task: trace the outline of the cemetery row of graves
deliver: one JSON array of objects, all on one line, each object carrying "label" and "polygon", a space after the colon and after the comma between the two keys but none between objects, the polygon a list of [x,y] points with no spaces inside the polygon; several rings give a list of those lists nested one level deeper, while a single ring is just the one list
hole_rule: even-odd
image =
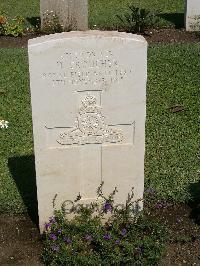
[{"label": "cemetery row of graves", "polygon": [[[106,0],[96,1],[97,0],[82,1],[80,6],[79,1],[75,0],[68,5],[68,1],[63,1],[63,3],[59,5],[59,1],[53,1],[48,7],[48,1],[41,1],[41,7],[39,1],[21,1],[16,5],[15,0],[11,0],[7,1],[1,1],[0,6],[0,34],[7,36],[17,36],[60,32],[64,29],[65,31],[69,30],[86,29],[88,24],[90,29],[113,30],[129,31],[135,33],[144,31],[144,29],[153,28],[183,28],[185,23],[188,30],[194,30],[199,31],[199,26],[198,11],[197,0],[189,1],[188,2],[181,0],[174,1],[170,0],[166,1],[162,0],[160,1],[154,0],[150,2],[146,0],[126,0],[117,2],[114,0],[107,2]],[[76,22],[68,16],[63,13],[63,9],[68,9],[68,13],[72,12],[71,10],[77,10],[74,15],[78,18],[80,13],[81,14],[85,13],[84,22],[82,17],[82,22],[77,21],[78,24],[76,28]],[[64,21],[60,22],[58,16],[64,17]],[[184,22],[185,18],[185,14],[188,19]],[[43,28],[39,28],[41,23],[42,23]],[[68,18],[68,25],[65,25]]]},{"label": "cemetery row of graves", "polygon": [[[80,33],[61,33],[57,35],[45,36],[30,41],[27,49],[26,39],[62,30],[55,30],[54,23],[46,32],[40,30],[39,1],[20,1],[17,6],[15,0],[0,2],[0,26],[4,36],[0,36],[0,145],[0,219],[1,223],[0,234],[3,245],[0,244],[0,264],[45,265],[158,265],[199,265],[200,224],[199,113],[200,56],[199,33],[187,33],[182,29],[176,29],[184,26],[184,1],[145,1],[89,1],[89,28],[102,31]],[[160,30],[184,33],[184,43],[168,43],[156,44],[151,39]],[[149,10],[146,14],[149,20],[147,28],[138,27],[125,21],[128,12],[141,12],[142,8]],[[109,32],[103,30],[120,30],[146,35],[150,43],[147,49],[147,43],[143,37],[125,33]],[[69,205],[74,207],[69,210],[77,214],[77,218],[67,221],[64,217],[68,215]],[[17,32],[21,30],[20,37],[8,37],[15,34],[4,34],[11,29]],[[38,214],[40,233],[44,231],[42,244],[38,229]],[[144,212],[137,212],[141,209],[144,190]],[[56,213],[52,211],[54,206],[58,207]]]}]

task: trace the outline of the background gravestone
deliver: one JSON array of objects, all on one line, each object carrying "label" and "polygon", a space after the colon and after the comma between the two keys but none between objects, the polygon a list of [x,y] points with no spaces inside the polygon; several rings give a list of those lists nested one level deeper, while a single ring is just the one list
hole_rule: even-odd
[{"label": "background gravestone", "polygon": [[135,199],[143,198],[144,178],[145,121],[146,99],[147,55],[147,43],[143,37],[136,35],[114,32],[87,31],[89,32],[75,32],[56,34],[29,40],[29,57],[33,123],[37,186],[40,224],[41,231],[45,222],[52,214],[52,200],[57,193],[57,203],[61,203],[65,200],[74,200],[80,191],[82,204],[96,199],[96,191],[102,180],[104,181],[103,191],[108,195],[117,186],[119,191],[116,196],[116,203],[125,203],[128,193],[134,186]]},{"label": "background gravestone", "polygon": [[40,9],[41,23],[41,27],[44,28],[50,19],[52,21],[55,17],[52,16],[57,16],[59,20],[59,22],[63,27],[64,30],[87,30],[88,28],[88,0],[40,0]]},{"label": "background gravestone", "polygon": [[189,31],[200,31],[200,0],[186,0],[185,14],[185,18],[186,30]]}]

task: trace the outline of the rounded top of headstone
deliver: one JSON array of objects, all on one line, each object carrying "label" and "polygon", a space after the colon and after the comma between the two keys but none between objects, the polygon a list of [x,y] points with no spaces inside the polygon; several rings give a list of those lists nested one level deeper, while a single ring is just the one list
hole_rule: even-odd
[{"label": "rounded top of headstone", "polygon": [[75,38],[88,38],[86,37],[93,38],[91,37],[98,38],[111,38],[115,39],[116,38],[120,39],[124,39],[138,42],[147,43],[144,37],[140,35],[122,32],[112,31],[104,31],[94,30],[90,30],[88,31],[75,31],[59,33],[47,35],[40,37],[35,38],[28,41],[28,45],[31,46],[53,41],[57,41],[66,39]]}]

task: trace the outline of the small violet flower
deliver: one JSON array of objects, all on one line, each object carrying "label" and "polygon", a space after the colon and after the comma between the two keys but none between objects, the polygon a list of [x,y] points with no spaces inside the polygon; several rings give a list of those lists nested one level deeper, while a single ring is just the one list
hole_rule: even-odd
[{"label": "small violet flower", "polygon": [[124,227],[121,231],[122,236],[125,236],[127,233],[127,231]]},{"label": "small violet flower", "polygon": [[57,252],[59,251],[59,246],[58,245],[54,245],[52,246],[51,247],[52,251]]},{"label": "small violet flower", "polygon": [[103,207],[103,209],[106,213],[110,211],[111,212],[112,212],[112,208],[113,209],[111,204],[108,202],[106,202]]},{"label": "small violet flower", "polygon": [[86,235],[85,238],[85,240],[90,241],[92,240],[92,236],[90,235]]},{"label": "small violet flower", "polygon": [[68,237],[64,237],[63,239],[65,243],[70,244],[72,243],[72,240]]},{"label": "small violet flower", "polygon": [[103,238],[106,240],[110,240],[111,239],[111,235],[108,233],[106,234],[105,234]]},{"label": "small violet flower", "polygon": [[51,224],[49,223],[45,223],[45,229],[48,230],[51,226]]},{"label": "small violet flower", "polygon": [[164,208],[166,208],[168,206],[167,202],[158,202],[155,206],[155,208],[159,209]]},{"label": "small violet flower", "polygon": [[156,202],[155,208],[157,209],[161,209],[163,206],[163,204],[159,202],[157,204]]},{"label": "small violet flower", "polygon": [[49,221],[51,222],[49,223],[55,223],[56,221],[54,216],[50,217]]},{"label": "small violet flower", "polygon": [[135,250],[138,255],[142,255],[144,252],[144,247],[142,246],[140,246],[135,249]]},{"label": "small violet flower", "polygon": [[62,233],[62,229],[58,229],[57,233],[58,231],[58,234],[60,234]]},{"label": "small violet flower", "polygon": [[55,241],[57,240],[57,236],[55,234],[51,233],[49,237],[51,238],[49,239],[53,239],[51,240]]},{"label": "small violet flower", "polygon": [[148,188],[148,190],[147,188],[145,192],[150,195],[152,195],[156,194],[156,190],[153,188]]},{"label": "small violet flower", "polygon": [[119,245],[121,241],[119,239],[114,242],[116,243],[114,244]]},{"label": "small violet flower", "polygon": [[176,223],[181,223],[181,220],[178,216],[176,219]]}]

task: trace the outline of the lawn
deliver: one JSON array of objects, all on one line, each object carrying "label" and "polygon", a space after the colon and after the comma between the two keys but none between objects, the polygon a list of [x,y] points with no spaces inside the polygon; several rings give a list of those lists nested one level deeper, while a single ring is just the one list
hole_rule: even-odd
[{"label": "lawn", "polygon": [[[169,1],[163,0],[108,0],[89,0],[89,22],[90,28],[111,29],[117,29],[120,25],[116,15],[120,15],[124,14],[127,10],[129,5],[133,3],[135,6],[139,6],[146,9],[158,12],[160,13],[160,17],[159,26],[163,27],[178,26],[182,26],[183,22],[184,4],[184,0],[167,0]],[[35,21],[30,18],[39,17],[39,0],[1,0],[0,7],[0,11],[4,12],[10,16],[20,15],[28,19],[26,21]]]},{"label": "lawn", "polygon": [[[15,185],[14,179],[22,184],[24,182],[24,186],[27,191],[25,196],[32,200],[33,196],[31,194],[33,191],[31,187],[31,173],[26,161],[15,160],[15,157],[21,157],[21,156],[33,153],[32,148],[33,144],[32,141],[32,130],[31,111],[29,89],[28,66],[27,51],[22,49],[1,49],[0,52],[0,81],[1,79],[0,88],[0,117],[10,122],[9,129],[7,130],[0,130],[0,176],[1,189],[0,192],[0,210],[9,210],[22,211],[22,206],[21,199],[19,196],[19,192],[20,188]],[[14,175],[10,174],[14,172],[16,173]]]},{"label": "lawn", "polygon": [[[159,192],[160,197],[167,199],[172,199],[183,203],[191,197],[188,188],[191,183],[197,182],[200,177],[199,158],[200,158],[199,147],[200,132],[199,131],[199,105],[198,101],[200,78],[199,74],[200,62],[199,58],[200,54],[200,44],[180,44],[178,45],[155,45],[149,47],[148,62],[147,114],[146,135],[146,165],[145,167],[146,187],[155,187]],[[33,147],[31,112],[29,87],[27,49],[0,49],[0,78],[1,82],[0,89],[0,117],[9,121],[9,129],[0,129],[0,182],[1,186],[0,195],[0,211],[6,211],[21,212],[25,210],[24,202],[29,209],[35,201],[36,193],[35,189]],[[184,106],[184,111],[175,113],[170,112],[169,108],[177,104]]]},{"label": "lawn", "polygon": [[[178,201],[186,201],[190,196],[189,188],[191,183],[193,183],[200,178],[200,163],[199,165],[200,155],[199,143],[200,135],[199,126],[200,118],[199,114],[200,80],[199,70],[200,66],[200,44],[186,44],[172,45],[156,45],[149,48],[149,58],[147,101],[147,121],[146,132],[147,136],[146,149],[146,184],[156,188],[164,198],[171,198]],[[175,105],[182,105],[184,108],[184,112],[172,113],[168,109]]]}]

